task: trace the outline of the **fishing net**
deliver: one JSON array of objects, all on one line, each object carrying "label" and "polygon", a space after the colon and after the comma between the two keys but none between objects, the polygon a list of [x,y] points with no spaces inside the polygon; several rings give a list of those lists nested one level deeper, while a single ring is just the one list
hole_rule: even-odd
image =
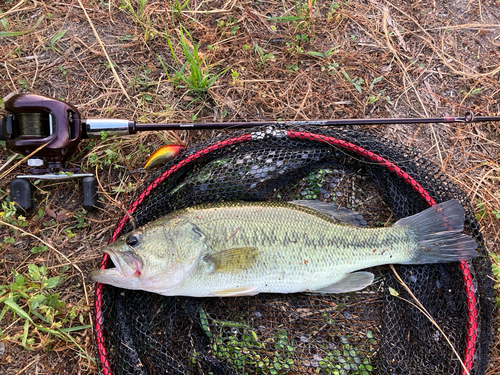
[{"label": "fishing net", "polygon": [[[314,199],[334,203],[361,213],[369,226],[383,226],[421,211],[430,206],[454,198],[459,199],[466,209],[465,231],[477,240],[480,256],[472,261],[449,264],[409,266],[395,266],[395,270],[415,297],[409,293],[388,265],[370,269],[376,276],[374,283],[362,291],[335,295],[295,294],[262,294],[250,297],[210,298],[166,297],[146,292],[125,290],[102,284],[96,285],[95,330],[100,371],[104,374],[358,374],[485,374],[492,329],[492,301],[491,266],[477,221],[466,197],[437,167],[416,151],[352,128],[301,128],[283,124],[229,133],[198,145],[164,167],[144,187],[129,208],[130,215],[120,221],[112,239],[174,210],[206,202],[236,200],[248,201]],[[106,255],[101,262],[102,269],[113,265]]]}]

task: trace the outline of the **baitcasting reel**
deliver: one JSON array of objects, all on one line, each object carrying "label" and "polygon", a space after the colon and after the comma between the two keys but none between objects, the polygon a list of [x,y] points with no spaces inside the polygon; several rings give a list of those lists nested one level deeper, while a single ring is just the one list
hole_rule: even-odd
[{"label": "baitcasting reel", "polygon": [[17,208],[27,211],[33,207],[31,185],[28,179],[64,180],[76,178],[83,178],[83,207],[87,210],[93,210],[97,204],[97,179],[92,173],[83,173],[77,168],[65,168],[64,164],[77,148],[78,144],[82,138],[89,138],[100,137],[101,131],[109,131],[113,134],[129,134],[135,124],[126,120],[100,119],[82,120],[78,111],[75,107],[65,102],[48,97],[32,94],[18,94],[5,101],[5,109],[8,113],[0,123],[0,140],[5,140],[7,149],[26,156],[31,155],[27,162],[31,168],[28,175],[19,175],[11,183],[11,198],[17,203]]}]

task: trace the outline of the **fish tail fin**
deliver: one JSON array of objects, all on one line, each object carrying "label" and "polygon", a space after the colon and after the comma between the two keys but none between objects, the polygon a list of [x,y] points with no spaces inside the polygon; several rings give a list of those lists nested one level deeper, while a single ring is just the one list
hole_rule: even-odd
[{"label": "fish tail fin", "polygon": [[461,233],[464,227],[465,216],[463,207],[458,200],[454,199],[438,204],[423,211],[415,215],[400,220],[394,225],[409,227],[416,236],[418,244],[413,257],[405,263],[410,264],[440,263],[455,262],[472,259],[478,256],[477,248],[477,244],[471,236]]}]

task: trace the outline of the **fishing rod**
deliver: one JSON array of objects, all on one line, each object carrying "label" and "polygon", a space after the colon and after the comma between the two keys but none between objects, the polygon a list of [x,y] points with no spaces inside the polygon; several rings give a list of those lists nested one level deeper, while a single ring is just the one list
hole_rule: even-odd
[{"label": "fishing rod", "polygon": [[[201,123],[149,123],[141,124],[131,120],[96,118],[82,119],[78,110],[72,105],[60,100],[36,94],[17,94],[5,100],[4,105],[7,114],[0,123],[0,140],[6,141],[7,150],[28,156],[28,166],[33,167],[28,175],[18,176],[11,184],[11,195],[16,196],[18,204],[25,209],[30,209],[30,186],[26,180],[31,179],[39,179],[58,180],[83,177],[84,207],[89,210],[96,205],[97,180],[93,174],[83,173],[77,168],[65,169],[64,164],[73,153],[82,139],[91,138],[100,138],[103,131],[107,132],[109,136],[134,134],[144,131],[177,130],[213,130],[250,128],[264,126],[279,126],[284,125],[304,127],[313,126],[383,125],[429,123],[472,123],[492,121],[500,121],[500,117],[488,116],[474,116],[473,112],[468,112],[462,117],[414,118],[350,119],[339,119],[304,121],[223,122]],[[46,168],[41,168],[46,164]]]},{"label": "fishing rod", "polygon": [[229,129],[248,128],[271,125],[315,126],[323,126],[376,125],[405,124],[430,123],[466,123],[496,121],[500,121],[500,117],[490,116],[475,116],[472,112],[468,112],[462,117],[447,117],[425,118],[392,118],[370,119],[342,119],[302,121],[278,121],[244,122],[221,122],[176,124],[172,123],[154,124],[133,124],[129,129],[129,134],[141,131],[176,130],[190,130]]}]

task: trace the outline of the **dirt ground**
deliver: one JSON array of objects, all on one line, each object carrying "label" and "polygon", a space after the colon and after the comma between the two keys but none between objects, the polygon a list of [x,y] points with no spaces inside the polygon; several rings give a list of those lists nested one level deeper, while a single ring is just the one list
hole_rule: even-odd
[{"label": "dirt ground", "polygon": [[[496,0],[415,1],[393,0],[314,1],[155,0],[80,0],[56,1],[4,0],[0,2],[0,99],[16,93],[38,93],[63,100],[77,107],[83,118],[95,117],[132,119],[138,122],[169,122],[173,123],[362,118],[463,116],[469,110],[477,116],[500,116],[500,2]],[[142,167],[150,152],[167,143],[184,143],[187,147],[216,135],[216,131],[167,131],[82,141],[67,165],[98,176],[101,207],[91,214],[81,208],[82,192],[80,181],[36,182],[34,209],[19,220],[13,217],[8,201],[11,181],[19,174],[28,173],[27,164],[0,144],[0,197],[2,201],[0,237],[0,302],[6,301],[8,292],[18,296],[17,305],[0,304],[0,369],[2,374],[97,374],[91,328],[94,287],[88,274],[98,266],[102,248],[133,196],[147,178],[148,173],[130,173]],[[370,126],[369,131],[420,150],[465,191],[476,209],[489,252],[500,254],[498,229],[500,222],[500,128],[495,122]],[[500,372],[499,337],[493,344],[488,374]],[[40,311],[33,321],[11,313],[13,306]],[[43,309],[36,308],[28,298],[35,298]],[[188,57],[194,61],[182,70]]]}]

